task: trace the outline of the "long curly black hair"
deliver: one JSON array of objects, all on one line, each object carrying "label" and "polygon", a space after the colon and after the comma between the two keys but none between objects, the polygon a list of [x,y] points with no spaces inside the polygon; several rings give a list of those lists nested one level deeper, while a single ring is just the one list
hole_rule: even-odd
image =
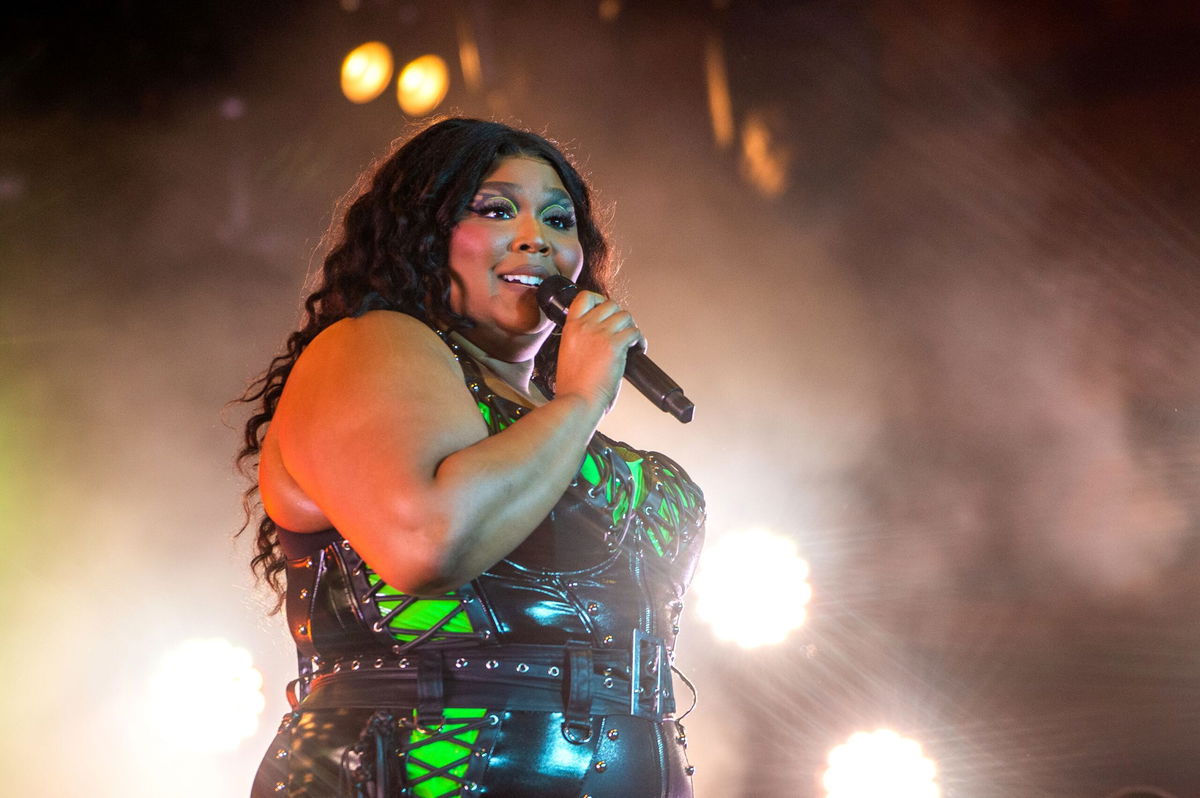
[{"label": "long curly black hair", "polygon": [[[451,309],[448,246],[451,231],[485,178],[500,158],[519,155],[543,159],[555,169],[574,205],[584,264],[577,285],[607,295],[611,270],[608,245],[593,208],[589,186],[559,149],[542,136],[495,122],[464,118],[448,118],[430,125],[394,148],[365,171],[348,195],[345,215],[330,229],[329,246],[315,290],[304,300],[304,319],[300,328],[289,335],[282,351],[237,401],[258,406],[247,422],[236,463],[251,484],[242,497],[246,518],[238,536],[259,518],[252,571],[276,593],[275,613],[282,607],[284,559],[278,540],[278,527],[263,511],[256,470],[262,442],[292,368],[309,343],[325,328],[368,307],[393,309],[414,316],[434,328],[469,329],[471,320]],[[535,358],[535,375],[543,389],[553,392],[558,339],[551,336]]]}]

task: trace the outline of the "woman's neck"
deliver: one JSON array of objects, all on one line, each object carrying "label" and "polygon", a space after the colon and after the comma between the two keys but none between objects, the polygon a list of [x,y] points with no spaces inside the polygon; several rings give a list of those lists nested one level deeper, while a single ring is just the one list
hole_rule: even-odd
[{"label": "woman's neck", "polygon": [[478,363],[499,379],[532,407],[543,404],[546,400],[533,383],[534,358],[512,362],[500,359],[490,355],[478,346],[457,332],[450,332],[451,337]]}]

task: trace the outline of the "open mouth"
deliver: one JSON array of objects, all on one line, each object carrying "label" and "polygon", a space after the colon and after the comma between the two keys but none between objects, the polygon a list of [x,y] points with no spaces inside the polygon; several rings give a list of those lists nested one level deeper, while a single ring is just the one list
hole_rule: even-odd
[{"label": "open mouth", "polygon": [[512,283],[535,287],[539,286],[543,281],[543,277],[532,275],[516,274],[502,275],[501,280],[508,283]]}]

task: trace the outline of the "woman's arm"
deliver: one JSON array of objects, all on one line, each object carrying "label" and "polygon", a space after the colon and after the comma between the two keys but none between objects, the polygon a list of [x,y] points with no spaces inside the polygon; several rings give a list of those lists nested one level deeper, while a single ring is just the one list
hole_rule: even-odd
[{"label": "woman's arm", "polygon": [[423,323],[402,314],[378,312],[338,322],[315,339],[294,367],[272,423],[283,465],[299,487],[383,579],[399,589],[418,595],[436,595],[460,586],[511,552],[548,513],[575,475],[595,427],[616,392],[628,347],[640,337],[628,314],[594,294],[582,294],[573,305],[560,348],[557,397],[498,434],[490,437],[450,350]]}]

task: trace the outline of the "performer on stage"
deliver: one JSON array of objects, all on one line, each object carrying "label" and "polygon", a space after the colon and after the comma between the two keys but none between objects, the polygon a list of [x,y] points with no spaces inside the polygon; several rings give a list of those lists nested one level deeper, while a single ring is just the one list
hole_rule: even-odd
[{"label": "performer on stage", "polygon": [[[594,217],[588,187],[562,153],[542,137],[492,122],[454,118],[429,125],[366,173],[341,222],[299,329],[244,398],[259,407],[246,426],[241,462],[255,464],[263,510],[253,565],[281,595],[299,655],[299,677],[288,689],[292,705],[255,778],[252,796],[398,796],[692,796],[682,725],[676,722],[671,662],[682,598],[699,553],[704,515],[702,494],[679,466],[661,454],[639,451],[606,438],[595,427],[616,399],[627,351],[643,339],[630,314],[606,296],[607,245]],[[551,275],[565,275],[582,287],[559,334],[537,305],[536,286]]]}]

